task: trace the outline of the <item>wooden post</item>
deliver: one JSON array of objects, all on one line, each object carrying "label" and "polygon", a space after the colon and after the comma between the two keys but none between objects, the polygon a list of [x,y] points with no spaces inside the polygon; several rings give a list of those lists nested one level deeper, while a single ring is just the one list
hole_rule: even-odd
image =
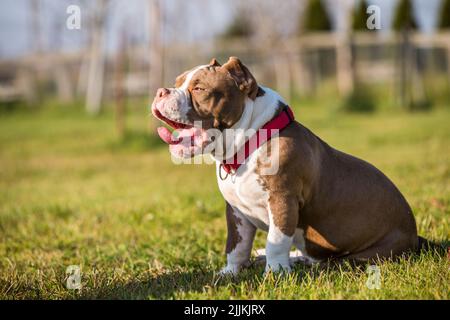
[{"label": "wooden post", "polygon": [[336,60],[337,84],[340,95],[344,97],[353,92],[355,83],[355,73],[353,69],[354,65],[353,60],[353,54],[351,29],[350,20],[351,22],[352,5],[350,0],[339,0],[339,7],[342,12],[344,22],[341,29],[337,32],[336,55]]},{"label": "wooden post", "polygon": [[81,96],[86,95],[87,89],[87,82],[89,71],[89,55],[84,53],[81,55],[80,62],[78,72],[76,87],[76,94],[77,96]]},{"label": "wooden post", "polygon": [[297,93],[303,96],[308,96],[311,91],[311,78],[310,71],[307,64],[305,64],[305,53],[302,44],[298,42],[297,50],[297,54],[293,53],[291,58],[292,62],[292,75],[295,89]]},{"label": "wooden post", "polygon": [[401,35],[399,54],[398,56],[400,69],[399,90],[399,99],[401,108],[409,109],[411,106],[411,100],[409,84],[410,84],[410,71],[409,69],[411,65],[411,54],[409,34],[409,30],[406,28],[400,31]]},{"label": "wooden post", "polygon": [[321,81],[322,76],[321,78],[320,60],[321,56],[320,55],[320,48],[315,48],[311,50],[310,49],[310,54],[311,64],[310,62],[311,68],[311,73],[313,81],[312,91],[312,95],[315,96],[317,92],[318,87]]},{"label": "wooden post", "polygon": [[116,128],[117,134],[120,139],[123,139],[125,135],[125,120],[126,108],[125,104],[126,94],[125,85],[123,80],[126,73],[127,51],[127,39],[126,35],[125,28],[122,28],[121,36],[118,50],[116,58],[115,69],[115,112]]},{"label": "wooden post", "polygon": [[68,68],[62,58],[61,61],[54,66],[54,79],[56,83],[57,93],[59,100],[66,103],[72,101],[74,97],[72,81]]},{"label": "wooden post", "polygon": [[36,84],[35,73],[27,66],[23,66],[25,67],[20,68],[18,72],[17,81],[17,85],[20,89],[24,96],[26,103],[30,106],[34,106],[38,104],[38,96],[36,88]]},{"label": "wooden post", "polygon": [[354,88],[354,82],[353,61],[352,48],[349,34],[346,32],[339,35],[337,39],[336,48],[336,62],[338,89],[341,96],[346,96],[352,92]]},{"label": "wooden post", "polygon": [[283,98],[287,101],[291,100],[291,72],[289,65],[289,61],[284,56],[283,52],[279,52],[274,55],[274,69],[276,82],[276,86]]},{"label": "wooden post", "polygon": [[104,43],[104,31],[105,27],[104,25],[106,14],[105,12],[106,8],[106,0],[99,0],[94,15],[92,26],[92,33],[89,65],[87,90],[86,95],[86,110],[91,114],[99,114],[101,107],[103,92],[105,56],[103,51]]},{"label": "wooden post", "polygon": [[40,5],[41,0],[31,0],[31,10],[32,18],[31,25],[30,36],[32,39],[32,44],[34,53],[40,53],[42,50],[42,32],[40,20],[40,9],[41,9]]},{"label": "wooden post", "polygon": [[450,86],[450,40],[447,45],[447,68],[448,82]]}]

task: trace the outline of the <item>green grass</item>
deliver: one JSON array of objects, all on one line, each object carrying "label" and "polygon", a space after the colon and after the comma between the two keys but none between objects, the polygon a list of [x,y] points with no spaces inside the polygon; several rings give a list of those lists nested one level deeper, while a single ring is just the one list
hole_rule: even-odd
[{"label": "green grass", "polygon": [[[263,276],[262,267],[254,267],[235,279],[219,279],[215,274],[225,263],[224,249],[226,233],[224,203],[216,184],[213,165],[173,165],[165,145],[149,134],[155,123],[147,116],[144,108],[128,116],[128,126],[133,130],[120,142],[115,135],[113,117],[108,113],[96,118],[90,118],[77,108],[67,109],[46,108],[33,112],[10,112],[0,115],[0,299],[58,299],[77,298],[164,299],[168,298],[245,299],[450,299],[450,274],[448,258],[429,252],[407,258],[399,262],[380,263],[381,289],[372,291],[365,286],[367,275],[364,270],[355,270],[345,266],[339,268],[297,267],[290,276]],[[331,145],[372,162],[387,174],[402,191],[413,208],[421,235],[436,240],[448,239],[450,231],[450,148],[450,110],[440,107],[435,112],[410,114],[381,112],[371,115],[350,115],[336,111],[332,101],[321,105],[305,103],[295,108],[297,118]],[[80,265],[82,270],[82,290],[66,289],[66,268],[70,265]],[[264,247],[265,234],[258,231],[255,248]]]}]

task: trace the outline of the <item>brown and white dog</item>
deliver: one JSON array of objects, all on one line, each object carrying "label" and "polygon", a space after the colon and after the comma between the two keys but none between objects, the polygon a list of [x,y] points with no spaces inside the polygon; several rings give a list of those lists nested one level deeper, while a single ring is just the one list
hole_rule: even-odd
[{"label": "brown and white dog", "polygon": [[[290,250],[293,245],[300,251],[299,256],[308,262],[317,262],[332,259],[368,260],[394,257],[418,247],[418,238],[416,224],[410,207],[395,185],[380,171],[369,163],[339,151],[331,147],[298,122],[293,121],[270,140],[277,145],[277,174],[262,174],[262,163],[274,154],[261,147],[257,148],[231,176],[223,175],[222,160],[214,151],[210,152],[215,160],[219,187],[226,201],[226,212],[228,235],[226,248],[227,265],[221,272],[234,274],[249,263],[255,233],[258,228],[268,232],[266,248],[266,271],[290,270]],[[171,154],[182,157],[191,157],[202,152],[215,143],[207,133],[210,128],[223,135],[228,131],[240,129],[252,129],[257,130],[279,114],[286,103],[275,91],[258,85],[254,77],[238,58],[232,57],[222,66],[214,59],[207,65],[200,66],[185,72],[177,78],[174,88],[159,88],[152,106],[152,114],[178,131],[176,139],[167,128],[158,128],[159,136],[169,144]],[[238,150],[249,137],[244,134],[232,134],[233,139],[221,140],[225,149]],[[190,144],[179,143],[180,139],[189,137]]]}]

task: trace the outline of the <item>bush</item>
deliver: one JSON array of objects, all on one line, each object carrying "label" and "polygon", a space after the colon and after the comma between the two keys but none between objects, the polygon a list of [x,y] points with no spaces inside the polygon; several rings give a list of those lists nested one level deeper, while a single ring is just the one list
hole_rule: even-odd
[{"label": "bush", "polygon": [[408,29],[417,29],[417,25],[415,19],[413,15],[413,11],[412,2],[409,0],[401,0],[397,7],[395,13],[393,24],[393,29],[397,31]]},{"label": "bush", "polygon": [[366,0],[361,0],[359,4],[356,5],[353,11],[352,24],[352,29],[355,31],[367,31],[370,29],[368,29],[366,24],[368,16],[366,12],[368,6],[367,5]]},{"label": "bush", "polygon": [[0,101],[0,116],[17,113],[28,113],[36,111],[38,111],[39,107],[38,105],[31,104],[26,101],[22,99],[13,99],[15,100],[4,101]]},{"label": "bush", "polygon": [[224,38],[237,38],[241,37],[243,38],[247,38],[251,37],[254,33],[254,29],[251,21],[247,14],[243,11],[240,11],[234,18],[234,19],[222,34],[221,37]]},{"label": "bush", "polygon": [[433,106],[433,102],[427,98],[423,98],[423,99],[416,101],[411,101],[409,108],[410,111],[427,111],[431,110]]},{"label": "bush", "polygon": [[441,12],[440,14],[438,28],[441,29],[449,29],[450,27],[450,0],[443,0],[442,3],[440,11]]},{"label": "bush", "polygon": [[327,13],[320,0],[310,0],[308,3],[304,13],[302,17],[303,19],[303,28],[305,32],[312,31],[331,31],[331,24]]},{"label": "bush", "polygon": [[341,106],[341,110],[349,112],[360,112],[365,113],[372,112],[376,110],[376,106],[375,99],[369,89],[361,86],[354,89],[353,92],[343,99]]}]

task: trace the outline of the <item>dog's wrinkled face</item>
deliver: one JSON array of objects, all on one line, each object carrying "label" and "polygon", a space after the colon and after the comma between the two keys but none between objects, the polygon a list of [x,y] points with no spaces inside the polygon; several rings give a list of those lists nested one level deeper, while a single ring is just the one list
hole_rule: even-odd
[{"label": "dog's wrinkled face", "polygon": [[255,100],[258,90],[258,86],[255,79],[244,65],[236,57],[230,57],[227,63],[222,66],[214,59],[207,65],[200,66],[185,72],[176,78],[175,88],[159,88],[152,105],[152,112],[154,116],[166,123],[176,131],[176,137],[165,127],[158,128],[158,133],[163,140],[170,145],[170,150],[173,155],[187,158],[201,153],[212,141],[211,137],[207,130],[214,128],[221,131],[232,126],[239,121],[244,109],[246,97]]}]

